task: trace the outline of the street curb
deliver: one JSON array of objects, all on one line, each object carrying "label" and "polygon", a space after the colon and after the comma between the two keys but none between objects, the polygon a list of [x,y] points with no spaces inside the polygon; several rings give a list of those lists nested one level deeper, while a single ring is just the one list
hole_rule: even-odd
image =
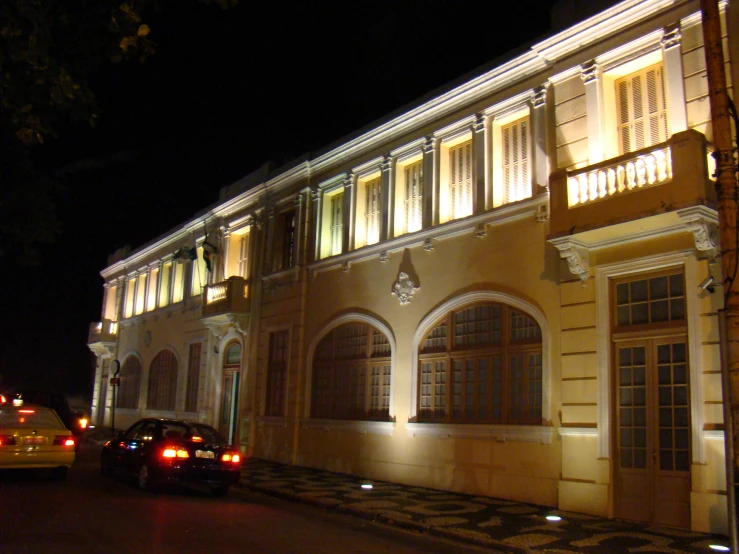
[{"label": "street curb", "polygon": [[410,520],[406,520],[388,515],[384,512],[369,511],[343,504],[340,500],[302,495],[282,490],[239,482],[238,488],[258,492],[281,499],[314,506],[319,508],[357,517],[375,522],[408,530],[483,547],[494,547],[500,552],[515,554],[533,554],[532,550],[514,546],[491,538],[487,539],[475,536],[470,536],[466,533],[438,526],[432,526]]}]

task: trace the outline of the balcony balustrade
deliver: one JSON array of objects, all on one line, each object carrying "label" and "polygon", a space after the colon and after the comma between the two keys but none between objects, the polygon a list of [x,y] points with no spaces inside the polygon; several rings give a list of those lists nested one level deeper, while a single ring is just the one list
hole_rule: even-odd
[{"label": "balcony balustrade", "polygon": [[572,171],[562,170],[553,173],[550,179],[551,220],[550,237],[554,239],[612,226],[694,206],[715,207],[716,197],[714,185],[709,176],[709,165],[705,136],[694,130],[688,130],[674,135],[665,143]]},{"label": "balcony balustrade", "polygon": [[210,317],[225,314],[245,314],[250,311],[249,282],[242,277],[238,276],[232,276],[225,281],[206,286],[204,297],[204,303],[202,309],[202,313],[203,317]]},{"label": "balcony balustrade", "polygon": [[88,339],[88,344],[105,343],[111,343],[116,342],[118,330],[118,323],[106,319],[100,322],[94,322],[90,324]]}]

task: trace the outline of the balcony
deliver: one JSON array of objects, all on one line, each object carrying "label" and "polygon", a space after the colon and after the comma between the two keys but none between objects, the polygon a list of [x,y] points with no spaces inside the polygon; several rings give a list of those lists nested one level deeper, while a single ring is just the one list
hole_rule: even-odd
[{"label": "balcony", "polygon": [[94,352],[99,355],[112,354],[114,350],[117,339],[118,329],[118,323],[107,319],[100,322],[94,322],[90,324],[88,336],[88,347]]},{"label": "balcony", "polygon": [[232,276],[225,281],[207,286],[204,295],[204,302],[202,308],[202,319],[217,322],[221,319],[225,321],[236,316],[248,315],[251,309],[249,293],[249,282],[242,277],[238,276]]},{"label": "balcony", "polygon": [[585,249],[631,240],[641,239],[694,229],[696,225],[714,224],[717,220],[715,186],[710,178],[709,159],[705,137],[694,129],[674,134],[667,142],[576,170],[555,172],[550,179],[550,241],[562,251],[574,247]]}]

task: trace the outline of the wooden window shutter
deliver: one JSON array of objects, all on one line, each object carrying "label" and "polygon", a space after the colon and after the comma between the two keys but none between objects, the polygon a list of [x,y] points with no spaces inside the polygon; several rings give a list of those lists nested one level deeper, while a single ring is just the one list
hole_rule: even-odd
[{"label": "wooden window shutter", "polygon": [[505,199],[506,203],[523,199],[531,196],[531,180],[529,156],[529,120],[528,116],[502,127],[503,155],[503,168]]},{"label": "wooden window shutter", "polygon": [[624,77],[616,81],[617,115],[619,142],[622,154],[632,152],[658,144],[667,140],[669,132],[667,126],[666,98],[663,69],[660,63],[646,68]]}]

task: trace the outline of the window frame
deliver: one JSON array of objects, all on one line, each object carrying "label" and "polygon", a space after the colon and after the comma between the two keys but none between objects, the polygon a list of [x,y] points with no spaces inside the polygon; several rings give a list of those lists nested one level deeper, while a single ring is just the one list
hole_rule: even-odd
[{"label": "window frame", "polygon": [[[534,321],[531,315],[501,302],[479,302],[460,307],[447,313],[426,333],[419,346],[417,370],[419,374],[416,413],[416,420],[420,422],[458,424],[541,425],[543,420],[541,395],[532,405],[530,398],[532,384],[536,388],[537,380],[531,381],[531,371],[538,372],[538,390],[542,389],[543,340],[514,340],[512,321],[514,311]],[[500,336],[499,342],[488,342],[479,347],[474,345],[480,343],[478,334],[466,335],[471,344],[458,346],[458,328],[480,330],[497,320],[499,328],[489,332]],[[519,405],[513,395],[517,388],[512,360],[520,358],[524,360],[520,380],[521,396]],[[438,337],[443,336],[446,344],[443,349],[434,348],[424,351],[423,345],[438,329],[444,327],[447,331],[430,340],[438,341]],[[485,390],[479,390],[480,373],[470,367],[486,359]],[[475,317],[485,309],[490,310],[489,318],[458,319],[460,315],[475,309]],[[517,404],[530,412],[517,418],[512,414]],[[496,359],[499,363],[500,377],[498,381],[494,378]],[[499,398],[495,393],[496,381],[501,388]],[[531,358],[538,358],[538,364],[531,365]],[[495,416],[496,405],[501,413]],[[480,415],[484,408],[488,415]],[[471,375],[473,382],[467,380]],[[535,400],[538,393],[534,390]]]},{"label": "window frame", "polygon": [[[285,417],[287,405],[287,384],[290,354],[290,341],[291,334],[289,329],[272,330],[268,333],[267,360],[265,383],[264,416],[269,417]],[[276,360],[278,346],[283,352],[282,359]],[[278,338],[284,338],[284,345],[277,345]]]},{"label": "window frame", "polygon": [[[392,361],[392,345],[387,334],[366,321],[345,321],[324,333],[312,352],[310,390],[311,406],[309,414],[310,419],[324,419],[354,421],[390,421],[390,400],[393,368]],[[340,356],[340,348],[342,344],[359,341],[363,350],[351,356]],[[382,345],[387,347],[386,355],[376,355],[374,351],[378,335],[384,338]],[[356,326],[360,333],[352,336],[336,336],[349,326]],[[331,347],[331,357],[319,358],[322,348],[326,346],[328,340]],[[328,383],[325,390],[317,391],[317,382],[319,378],[327,378]],[[320,412],[316,402],[319,397],[327,400],[329,407],[320,406],[327,411]],[[337,406],[338,401],[343,402]]]}]

